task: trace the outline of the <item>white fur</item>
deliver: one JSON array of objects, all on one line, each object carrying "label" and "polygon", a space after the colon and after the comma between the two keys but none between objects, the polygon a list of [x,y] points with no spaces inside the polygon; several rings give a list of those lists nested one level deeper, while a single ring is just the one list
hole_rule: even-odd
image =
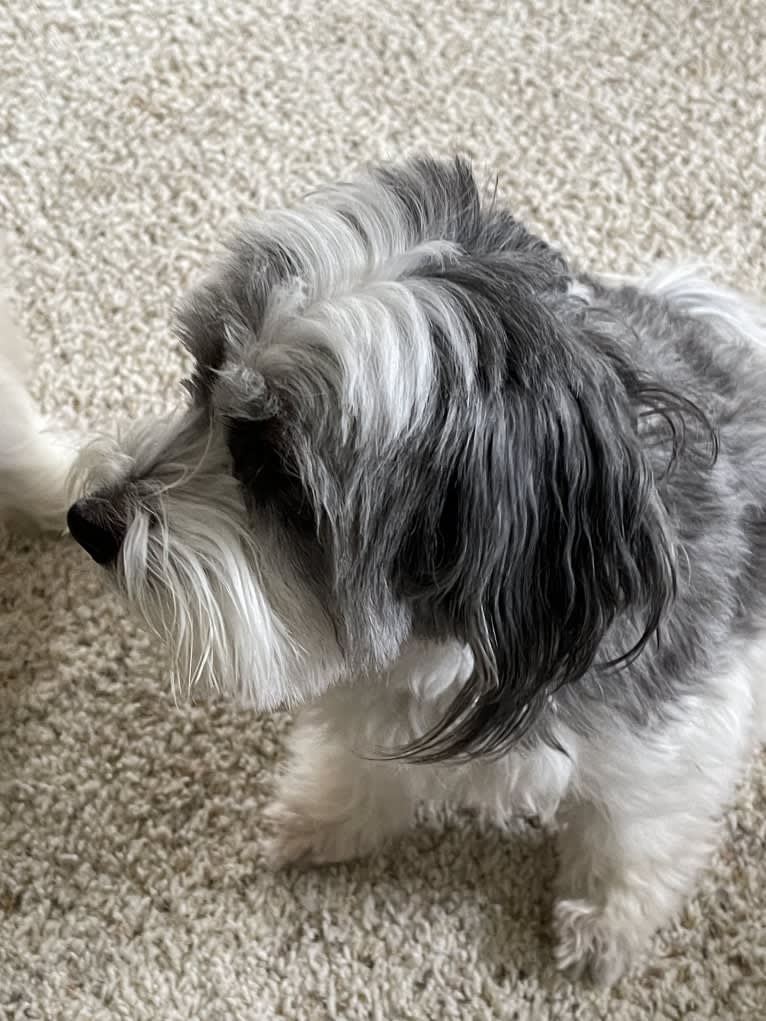
[{"label": "white fur", "polygon": [[[601,982],[612,982],[639,955],[655,929],[670,920],[714,843],[717,821],[766,716],[765,643],[728,649],[728,658],[714,675],[700,677],[695,696],[682,697],[643,730],[596,708],[588,735],[552,725],[556,743],[520,746],[498,759],[421,766],[383,758],[378,753],[403,747],[438,723],[473,669],[473,652],[457,646],[404,641],[404,627],[374,661],[392,667],[350,678],[328,617],[301,578],[300,552],[282,548],[261,509],[247,508],[231,469],[220,426],[199,428],[192,411],[184,418],[132,429],[107,465],[124,484],[117,499],[128,500],[127,529],[116,571],[130,599],[163,637],[172,637],[179,689],[187,691],[203,679],[263,708],[304,703],[291,739],[290,759],[269,814],[273,832],[267,851],[273,863],[338,861],[370,852],[412,824],[418,803],[447,800],[488,810],[499,818],[534,815],[558,826],[561,866],[554,912],[558,966],[576,975],[586,970]],[[339,414],[350,406],[383,445],[408,428],[425,406],[431,381],[431,345],[418,309],[431,299],[471,372],[471,348],[451,321],[448,298],[424,291],[413,304],[407,284],[381,282],[372,271],[357,288],[349,264],[370,259],[372,265],[405,258],[403,244],[369,197],[363,197],[353,215],[368,216],[378,252],[363,251],[336,210],[319,208],[314,219],[275,218],[274,238],[299,236],[316,273],[300,288],[276,296],[247,370],[283,370],[288,381],[296,360],[324,346],[335,358],[308,360],[333,366],[317,386],[340,374]],[[697,316],[760,343],[766,334],[760,318],[728,293],[687,274],[657,276],[645,284]],[[591,291],[581,287],[573,292],[587,302]],[[90,472],[87,479],[96,492],[100,481]],[[411,363],[411,379],[400,369]]]},{"label": "white fur", "polygon": [[644,288],[677,304],[687,314],[703,319],[716,329],[722,336],[742,346],[753,345],[766,346],[766,307],[749,299],[741,293],[713,282],[706,274],[704,266],[691,263],[686,265],[662,267],[649,276],[643,284]]},{"label": "white fur", "polygon": [[737,651],[727,672],[711,679],[703,694],[688,697],[675,706],[672,721],[646,734],[602,730],[600,738],[575,743],[575,772],[561,816],[559,889],[555,913],[558,943],[556,956],[559,966],[579,975],[586,968],[600,983],[611,984],[642,949],[654,931],[674,915],[715,845],[720,814],[731,795],[758,737],[753,714],[756,690],[763,687],[766,645],[762,640]]},{"label": "white fur", "polygon": [[758,738],[755,701],[762,701],[766,678],[766,641],[738,650],[728,672],[712,679],[703,694],[679,702],[671,722],[642,735],[614,725],[594,726],[594,739],[561,729],[554,735],[567,754],[547,745],[528,751],[512,751],[501,758],[454,765],[420,765],[369,758],[379,750],[403,744],[431,726],[465,678],[471,655],[457,647],[409,646],[399,666],[388,674],[330,691],[301,712],[290,742],[289,768],[280,779],[269,819],[275,831],[266,851],[274,864],[336,862],[370,852],[412,824],[418,802],[449,802],[486,809],[500,819],[535,815],[544,822],[558,821],[560,869],[554,913],[557,965],[576,976],[587,970],[600,983],[611,984],[642,950],[656,928],[671,919],[714,846],[720,809],[732,795],[746,758]]},{"label": "white fur", "polygon": [[74,452],[70,444],[51,431],[40,414],[26,387],[29,357],[23,339],[14,322],[0,250],[0,519],[15,522],[19,520],[33,523],[41,528],[63,529],[67,498],[67,476],[74,458]]},{"label": "white fur", "polygon": [[592,288],[582,281],[577,279],[573,279],[568,288],[570,294],[586,303],[591,303],[593,296]]},{"label": "white fur", "polygon": [[[338,403],[342,427],[348,429],[352,421],[377,442],[392,442],[408,430],[421,424],[435,380],[432,339],[434,324],[439,326],[466,381],[472,380],[476,360],[472,342],[447,290],[437,291],[411,274],[425,262],[443,262],[455,256],[455,246],[440,240],[412,245],[399,209],[385,190],[360,180],[353,188],[323,191],[320,203],[309,203],[301,211],[279,210],[258,221],[255,244],[281,243],[297,254],[305,268],[302,277],[274,290],[259,331],[259,343],[253,351],[253,367],[273,379],[304,380],[318,374],[316,348],[323,349],[339,364],[343,399]],[[365,226],[366,244],[348,217]],[[318,376],[316,388],[321,390],[324,381]],[[298,363],[305,371],[295,372]]]},{"label": "white fur", "polygon": [[[204,688],[231,693],[243,704],[270,710],[320,693],[338,678],[340,656],[324,613],[299,584],[289,554],[274,541],[268,517],[248,518],[238,485],[230,471],[227,451],[220,431],[198,435],[190,447],[183,437],[189,421],[182,415],[164,421],[145,420],[109,444],[101,439],[82,450],[77,471],[92,491],[125,474],[141,475],[157,456],[156,439],[172,445],[174,432],[179,438],[179,461],[167,460],[144,497],[137,486],[131,493],[131,521],[120,552],[118,572],[127,596],[155,632],[165,641],[170,635],[173,691],[182,698]],[[151,582],[159,576],[163,582],[160,592]]]},{"label": "white fur", "polygon": [[[566,754],[548,745],[510,752],[498,760],[433,766],[370,758],[379,750],[404,745],[436,723],[473,666],[471,652],[459,647],[410,643],[391,672],[331,690],[301,712],[291,738],[289,765],[279,782],[270,815],[273,833],[266,852],[273,863],[338,861],[369,852],[413,823],[417,803],[448,801],[489,810],[499,818],[534,815],[557,826],[561,859],[554,913],[557,966],[575,976],[587,972],[600,983],[611,984],[639,956],[656,929],[671,920],[714,846],[722,807],[730,800],[747,758],[758,741],[766,739],[766,638],[730,650],[730,664],[718,674],[701,681],[699,694],[680,700],[670,721],[639,733],[610,719],[594,720],[592,738],[559,729],[554,735]],[[697,276],[696,270],[669,270],[655,275],[642,284],[727,333],[766,344],[766,321],[761,309]],[[573,292],[587,302],[592,297],[589,287],[575,285]]]}]

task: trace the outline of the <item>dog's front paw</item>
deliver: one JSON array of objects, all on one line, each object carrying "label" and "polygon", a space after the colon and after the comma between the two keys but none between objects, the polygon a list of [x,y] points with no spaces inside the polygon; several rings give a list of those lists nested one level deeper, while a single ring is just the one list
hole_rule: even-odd
[{"label": "dog's front paw", "polygon": [[630,964],[635,951],[635,933],[630,933],[613,918],[608,908],[599,907],[585,900],[565,899],[557,902],[554,909],[554,928],[556,940],[555,957],[557,967],[573,979],[587,977],[600,986],[610,986],[620,978]]},{"label": "dog's front paw", "polygon": [[263,847],[264,857],[271,867],[278,868],[290,865],[323,865],[341,862],[360,857],[371,851],[371,844],[350,819],[330,820],[320,820],[284,802],[275,802],[267,810],[265,816],[268,831],[268,835]]}]

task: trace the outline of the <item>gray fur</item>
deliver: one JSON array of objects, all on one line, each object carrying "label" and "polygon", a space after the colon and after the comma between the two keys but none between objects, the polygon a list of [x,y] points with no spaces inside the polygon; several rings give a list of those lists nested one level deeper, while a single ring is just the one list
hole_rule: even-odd
[{"label": "gray fur", "polygon": [[[388,667],[407,638],[457,640],[472,647],[477,667],[440,725],[406,751],[420,760],[497,753],[514,742],[546,739],[553,718],[582,733],[612,715],[643,727],[727,665],[732,643],[760,628],[766,605],[766,355],[724,324],[694,313],[660,293],[577,278],[562,256],[492,200],[484,202],[467,163],[424,160],[369,171],[354,182],[322,194],[294,213],[278,213],[246,226],[212,276],[192,293],[179,313],[179,334],[195,358],[189,449],[199,451],[199,433],[224,441],[255,546],[264,529],[290,560],[296,593],[305,589],[328,617],[343,665],[337,677]],[[92,494],[130,534],[132,491],[144,508],[163,498],[153,481],[189,463],[174,426],[166,451],[160,434],[153,462]],[[592,293],[585,301],[572,288],[579,279]],[[125,578],[117,547],[112,573]]]}]

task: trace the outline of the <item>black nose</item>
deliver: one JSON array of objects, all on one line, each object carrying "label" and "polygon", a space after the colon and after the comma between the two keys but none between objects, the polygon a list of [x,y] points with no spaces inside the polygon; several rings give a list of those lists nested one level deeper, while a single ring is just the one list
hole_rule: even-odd
[{"label": "black nose", "polygon": [[84,498],[73,504],[67,513],[67,525],[72,536],[98,564],[107,565],[115,560],[123,540],[125,529],[109,512],[108,506],[104,501],[94,498]]}]

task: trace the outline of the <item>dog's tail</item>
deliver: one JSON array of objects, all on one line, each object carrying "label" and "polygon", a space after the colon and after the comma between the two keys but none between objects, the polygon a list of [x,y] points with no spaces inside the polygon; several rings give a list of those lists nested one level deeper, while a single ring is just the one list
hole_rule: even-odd
[{"label": "dog's tail", "polygon": [[30,353],[13,316],[9,278],[3,249],[0,243],[0,519],[6,522],[30,523],[47,530],[64,529],[67,503],[67,481],[74,457],[74,444],[46,423],[26,386],[30,368]]}]

